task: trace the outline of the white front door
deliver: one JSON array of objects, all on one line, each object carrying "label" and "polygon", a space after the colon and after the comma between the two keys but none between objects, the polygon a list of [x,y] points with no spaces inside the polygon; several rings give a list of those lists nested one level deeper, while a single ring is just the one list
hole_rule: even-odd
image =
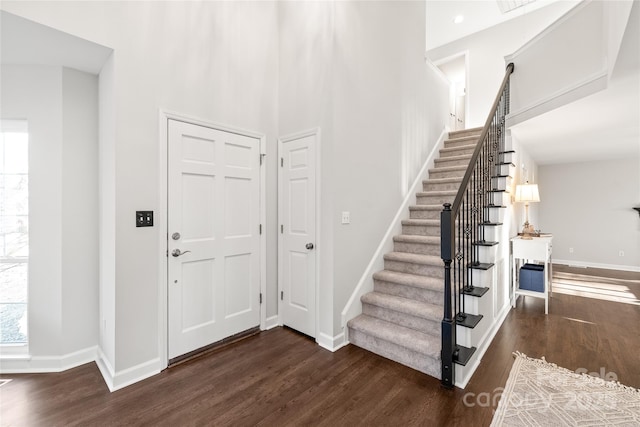
[{"label": "white front door", "polygon": [[280,283],[280,307],[283,324],[313,337],[316,336],[316,170],[315,172],[317,136],[314,132],[300,136],[281,139],[279,143],[280,162],[279,187],[280,254],[279,261]]},{"label": "white front door", "polygon": [[173,120],[168,120],[168,292],[168,358],[172,359],[256,326],[260,325],[260,172],[260,139]]}]

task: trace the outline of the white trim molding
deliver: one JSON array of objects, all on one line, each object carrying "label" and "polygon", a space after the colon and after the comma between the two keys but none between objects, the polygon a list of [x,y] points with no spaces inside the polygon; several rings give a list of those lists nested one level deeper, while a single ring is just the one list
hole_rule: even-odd
[{"label": "white trim molding", "polygon": [[161,372],[161,358],[156,358],[151,360],[137,365],[119,372],[115,371],[102,351],[98,348],[98,356],[96,360],[97,365],[109,390],[113,392],[155,375]]},{"label": "white trim molding", "polygon": [[547,97],[536,101],[531,105],[523,107],[516,111],[510,113],[506,118],[506,123],[505,127],[509,128],[515,125],[580,99],[600,91],[606,89],[608,85],[607,69],[600,72],[586,78]]},{"label": "white trim molding", "polygon": [[265,322],[265,326],[263,330],[268,330],[281,325],[279,315],[275,315],[267,318]]},{"label": "white trim molding", "polygon": [[589,268],[595,268],[604,269],[625,271],[636,272],[640,272],[640,266],[624,265],[611,264],[597,263],[585,261],[563,260],[557,259],[553,259],[553,264],[559,264],[576,267]]},{"label": "white trim molding", "polygon": [[98,353],[98,346],[92,346],[78,351],[58,356],[41,356],[19,355],[3,355],[0,358],[0,373],[4,374],[9,373],[35,373],[60,372],[88,363],[95,361]]},{"label": "white trim molding", "polygon": [[345,333],[343,332],[333,337],[330,336],[321,332],[318,335],[316,342],[322,347],[332,352],[334,352],[348,344],[348,342],[346,339]]}]

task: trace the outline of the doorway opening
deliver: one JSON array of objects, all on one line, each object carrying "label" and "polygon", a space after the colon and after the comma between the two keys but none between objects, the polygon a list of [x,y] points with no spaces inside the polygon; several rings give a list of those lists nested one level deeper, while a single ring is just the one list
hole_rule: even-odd
[{"label": "doorway opening", "polygon": [[467,92],[467,55],[464,53],[443,60],[436,64],[450,82],[449,106],[450,112],[450,117],[449,126],[451,131],[466,129]]}]

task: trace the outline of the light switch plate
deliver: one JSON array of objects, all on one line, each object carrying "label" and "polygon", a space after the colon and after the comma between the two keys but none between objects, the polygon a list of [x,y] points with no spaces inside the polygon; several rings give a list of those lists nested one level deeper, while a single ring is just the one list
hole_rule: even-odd
[{"label": "light switch plate", "polygon": [[350,212],[346,211],[342,212],[342,221],[341,219],[342,224],[350,224]]},{"label": "light switch plate", "polygon": [[136,211],[136,227],[152,227],[153,225],[153,211]]}]

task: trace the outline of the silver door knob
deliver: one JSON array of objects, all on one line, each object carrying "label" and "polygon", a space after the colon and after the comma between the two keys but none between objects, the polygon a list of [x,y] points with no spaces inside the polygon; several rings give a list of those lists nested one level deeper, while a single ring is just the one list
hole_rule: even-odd
[{"label": "silver door knob", "polygon": [[179,249],[174,249],[171,254],[172,254],[173,257],[178,257],[187,253],[192,252],[188,250],[183,252]]},{"label": "silver door knob", "polygon": [[305,249],[312,250],[314,248],[314,244],[312,243],[307,243],[305,247],[307,248]]}]

